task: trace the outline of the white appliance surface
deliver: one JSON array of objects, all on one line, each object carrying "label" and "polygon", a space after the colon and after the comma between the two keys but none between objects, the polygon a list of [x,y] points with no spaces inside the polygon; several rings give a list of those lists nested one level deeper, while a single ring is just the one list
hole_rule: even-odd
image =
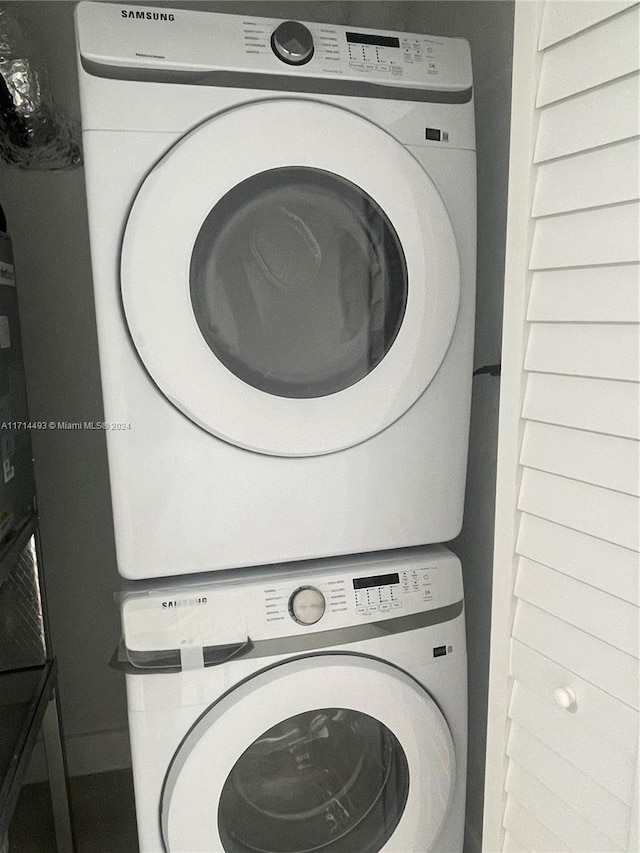
[{"label": "white appliance surface", "polygon": [[475,258],[475,146],[470,54],[465,40],[231,15],[84,2],[76,10],[85,164],[96,310],[118,566],[123,577],[141,579],[402,547],[452,539],[461,527],[466,467],[474,322]]},{"label": "white appliance surface", "polygon": [[256,849],[276,853],[320,850],[330,853],[461,853],[463,837],[467,738],[466,654],[461,570],[458,559],[443,546],[428,546],[350,558],[336,558],[166,581],[131,585],[121,596],[123,643],[129,659],[126,676],[140,853],[238,853]]}]

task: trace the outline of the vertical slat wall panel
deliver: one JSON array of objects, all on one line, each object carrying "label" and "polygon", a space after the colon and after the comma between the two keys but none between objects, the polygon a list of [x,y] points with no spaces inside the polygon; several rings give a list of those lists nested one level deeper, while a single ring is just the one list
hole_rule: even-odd
[{"label": "vertical slat wall panel", "polygon": [[524,368],[533,371],[558,373],[599,378],[638,381],[640,372],[638,327],[633,324],[587,324],[538,323],[532,325]]},{"label": "vertical slat wall panel", "polygon": [[632,202],[607,207],[567,213],[538,220],[536,224],[530,265],[532,269],[588,266],[592,265],[639,262],[640,258],[640,248],[637,238],[640,219],[638,203]]},{"label": "vertical slat wall panel", "polygon": [[[636,552],[537,517],[524,514],[521,519],[516,549],[517,553],[534,561],[555,569],[635,605],[640,605],[640,581],[638,569],[638,556]],[[631,471],[633,476],[637,476],[637,471]]]},{"label": "vertical slat wall panel", "polygon": [[524,468],[520,496],[517,506],[521,510],[632,550],[638,550],[640,531],[636,523],[639,516],[639,503],[636,497],[529,468]]},{"label": "vertical slat wall panel", "polygon": [[[534,159],[535,163],[602,146],[637,136],[640,116],[640,103],[638,97],[640,85],[639,74],[634,74],[617,80],[546,107],[540,114]],[[621,103],[626,105],[624,109],[618,108]]]},{"label": "vertical slat wall panel", "polygon": [[640,386],[636,383],[571,376],[532,373],[528,376],[522,413],[524,418],[636,439],[640,438]]},{"label": "vertical slat wall panel", "polygon": [[[487,850],[632,851],[636,842],[631,827],[637,813],[640,529],[640,271],[639,65],[640,5],[636,2],[573,2],[551,0],[516,6],[512,146],[509,205],[516,209],[508,224],[505,322],[521,324],[521,335],[504,335],[502,383],[522,388],[520,407],[506,388],[502,389],[497,506],[514,513],[515,529],[497,522],[493,618],[498,627],[512,614],[509,657],[497,627],[493,627],[484,844]],[[517,489],[503,470],[508,461],[517,477]],[[490,720],[495,708],[503,714],[507,697],[505,720]],[[537,59],[522,46],[538,45]],[[523,252],[523,226],[527,231],[528,253]]]},{"label": "vertical slat wall panel", "polygon": [[518,599],[513,628],[513,637],[589,681],[633,708],[639,708],[639,669],[637,657],[626,653],[586,632],[522,600]]},{"label": "vertical slat wall panel", "polygon": [[544,51],[538,91],[537,105],[540,107],[637,71],[640,64],[639,40],[640,24],[639,8],[635,4],[621,14],[606,18],[595,26]]},{"label": "vertical slat wall panel", "polygon": [[517,596],[533,605],[631,655],[639,655],[637,608],[622,600],[534,562],[520,558],[515,590]]},{"label": "vertical slat wall panel", "polygon": [[562,853],[568,848],[526,809],[519,805],[517,801],[510,797],[505,812],[504,825],[508,832],[513,836],[517,850],[529,850],[538,853]]},{"label": "vertical slat wall panel", "polygon": [[579,853],[585,853],[585,851],[620,850],[619,846],[587,820],[580,820],[578,813],[516,763],[512,763],[507,774],[506,789],[517,802],[524,803],[536,818],[559,837],[567,849]]},{"label": "vertical slat wall panel", "polygon": [[630,814],[629,807],[596,782],[524,729],[514,724],[511,729],[507,751],[513,762],[521,766],[572,807],[584,819],[591,822],[620,847],[624,847],[627,835],[626,830]]},{"label": "vertical slat wall panel", "polygon": [[[612,145],[578,154],[572,157],[541,164],[538,170],[533,210],[533,216],[541,216],[634,200],[640,198],[640,183],[638,176],[637,140],[631,139]],[[583,180],[588,173],[589,181]]]},{"label": "vertical slat wall panel", "polygon": [[634,780],[634,756],[603,743],[591,729],[581,726],[578,713],[570,714],[552,702],[546,701],[515,680],[509,712],[510,719],[528,731],[628,805],[632,802]]},{"label": "vertical slat wall panel", "polygon": [[510,672],[513,677],[541,696],[552,695],[557,687],[570,685],[580,698],[580,716],[582,725],[594,731],[606,743],[623,750],[633,752],[637,746],[638,736],[638,711],[634,709],[587,681],[522,643],[513,639]]},{"label": "vertical slat wall panel", "polygon": [[522,465],[637,496],[640,494],[640,463],[638,442],[628,439],[529,421],[526,425],[520,461]]},{"label": "vertical slat wall panel", "polygon": [[504,853],[530,853],[530,847],[526,846],[513,837],[509,832],[505,832],[504,843],[503,849]]},{"label": "vertical slat wall panel", "polygon": [[545,11],[542,24],[539,41],[539,49],[543,50],[580,32],[634,5],[635,0],[593,0],[589,3],[582,0],[568,0],[562,3],[550,3]]},{"label": "vertical slat wall panel", "polygon": [[636,264],[547,270],[537,272],[532,275],[532,288],[528,307],[527,320],[535,322],[627,323],[640,321],[640,267]]}]

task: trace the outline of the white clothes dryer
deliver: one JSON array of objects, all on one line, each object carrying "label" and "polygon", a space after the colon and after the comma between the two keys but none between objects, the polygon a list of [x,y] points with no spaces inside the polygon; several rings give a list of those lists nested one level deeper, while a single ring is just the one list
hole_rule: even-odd
[{"label": "white clothes dryer", "polygon": [[143,578],[368,551],[450,540],[461,526],[466,466],[474,324],[475,248],[475,149],[470,54],[464,40],[219,14],[87,2],[77,6],[79,65],[92,260],[109,462],[119,570],[127,578]]},{"label": "white clothes dryer", "polygon": [[234,572],[143,586],[123,593],[121,603],[123,635],[122,658],[125,666],[140,853],[379,853],[461,853],[464,821],[467,732],[466,655],[461,572],[458,559],[441,545],[364,556]]}]

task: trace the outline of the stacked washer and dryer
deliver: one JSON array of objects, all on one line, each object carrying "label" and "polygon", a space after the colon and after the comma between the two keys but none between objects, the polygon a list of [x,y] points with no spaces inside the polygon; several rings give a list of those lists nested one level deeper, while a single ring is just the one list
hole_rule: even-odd
[{"label": "stacked washer and dryer", "polygon": [[462,850],[466,763],[466,652],[460,563],[441,543],[455,537],[461,527],[469,421],[475,285],[475,145],[470,54],[465,40],[254,17],[83,1],[76,11],[84,146],[94,285],[118,568],[123,580],[121,616],[140,850],[144,853],[312,853],[418,853]]}]

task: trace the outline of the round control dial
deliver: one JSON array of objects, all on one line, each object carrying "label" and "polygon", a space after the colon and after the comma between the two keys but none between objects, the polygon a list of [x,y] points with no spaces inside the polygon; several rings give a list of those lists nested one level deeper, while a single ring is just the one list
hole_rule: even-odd
[{"label": "round control dial", "polygon": [[313,55],[314,47],[312,34],[303,24],[293,21],[287,21],[280,24],[273,33],[271,39],[271,45],[274,52],[281,61],[293,65],[302,65],[309,61]]},{"label": "round control dial", "polygon": [[314,624],[320,620],[324,614],[326,607],[326,602],[323,593],[315,587],[307,586],[303,586],[294,591],[289,600],[289,611],[293,619],[300,624],[305,625],[310,625]]}]

